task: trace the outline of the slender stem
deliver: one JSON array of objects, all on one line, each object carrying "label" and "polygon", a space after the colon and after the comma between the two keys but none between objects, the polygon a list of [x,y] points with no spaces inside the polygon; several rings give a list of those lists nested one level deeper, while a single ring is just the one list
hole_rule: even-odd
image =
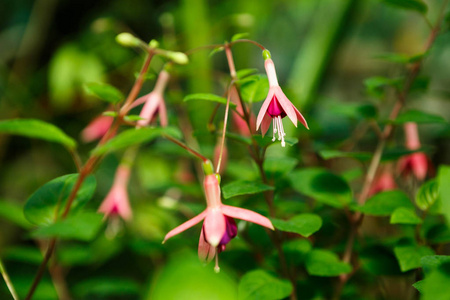
[{"label": "slender stem", "polygon": [[[357,201],[360,205],[364,204],[368,197],[369,192],[380,164],[381,158],[388,139],[390,138],[394,128],[394,124],[391,122],[386,125],[383,130],[371,161],[364,181],[363,187]],[[419,73],[422,66],[422,59],[414,63],[404,85],[401,91],[397,91],[397,100],[390,114],[389,119],[391,121],[395,120],[403,107],[406,101],[407,96],[415,79]],[[349,236],[343,256],[343,261],[348,263],[351,259],[353,250],[353,246],[355,241],[358,230],[362,223],[364,218],[363,214],[357,211],[351,218],[352,227]],[[425,53],[429,50],[433,44],[439,32],[442,21],[444,16],[445,10],[449,0],[445,0],[442,6],[441,14],[436,24],[433,28],[429,36],[425,45]],[[350,277],[352,273],[350,274],[342,275],[336,288],[333,299],[339,299],[342,291],[343,287]]]},{"label": "slender stem", "polygon": [[1,273],[4,280],[14,300],[18,300],[19,298],[12,283],[8,274],[5,267],[4,266],[1,259],[0,260],[0,273]]},{"label": "slender stem", "polygon": [[267,49],[259,43],[258,43],[255,41],[247,39],[238,39],[238,40],[231,42],[230,45],[233,45],[237,43],[249,43],[253,44],[257,46],[262,50],[263,50]]},{"label": "slender stem", "polygon": [[68,149],[68,150],[73,160],[77,170],[77,172],[80,172],[82,167],[82,163],[77,151],[74,149],[70,149],[72,148]]},{"label": "slender stem", "polygon": [[227,126],[228,117],[229,107],[231,95],[230,91],[233,83],[231,83],[229,88],[228,89],[228,93],[226,107],[224,117],[224,122],[223,127],[221,140],[221,144],[218,162],[216,168],[216,173],[220,174],[219,173],[220,167],[222,159],[224,146],[225,144],[225,137]]},{"label": "slender stem", "polygon": [[186,150],[192,154],[196,156],[205,162],[208,161],[208,158],[207,158],[195,150],[191,148],[185,144],[178,140],[168,135],[163,135],[165,138],[181,147]]}]

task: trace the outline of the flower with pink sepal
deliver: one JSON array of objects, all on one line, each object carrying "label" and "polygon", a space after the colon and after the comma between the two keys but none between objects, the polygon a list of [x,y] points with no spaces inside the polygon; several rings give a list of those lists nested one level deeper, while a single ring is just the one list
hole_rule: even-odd
[{"label": "flower with pink sepal", "polygon": [[82,141],[86,142],[90,142],[101,138],[104,136],[111,126],[114,120],[114,118],[110,116],[108,116],[100,115],[90,122],[86,128],[81,132],[81,137]]},{"label": "flower with pink sepal", "polygon": [[268,50],[263,50],[263,56],[265,59],[265,67],[269,82],[269,92],[261,108],[257,117],[256,129],[258,130],[260,126],[263,137],[270,126],[271,121],[273,125],[273,142],[276,138],[276,134],[278,134],[278,140],[281,140],[281,144],[284,148],[285,144],[284,136],[286,135],[283,127],[282,120],[286,115],[297,128],[297,123],[298,119],[307,129],[309,129],[306,121],[302,115],[294,105],[290,102],[281,89],[278,83],[274,64],[270,57],[270,54]]},{"label": "flower with pink sepal", "polygon": [[219,183],[215,174],[211,173],[205,176],[204,183],[204,190],[207,203],[207,207],[203,212],[167,233],[163,242],[204,220],[200,236],[198,254],[200,259],[208,262],[216,256],[216,263],[215,270],[219,272],[218,259],[217,254],[225,250],[226,244],[237,235],[237,227],[233,218],[239,219],[255,223],[273,230],[275,230],[270,220],[262,215],[246,209],[225,205],[221,201],[221,193]]},{"label": "flower with pink sepal", "polygon": [[132,218],[132,211],[129,202],[127,190],[127,187],[130,175],[130,167],[122,163],[118,168],[116,172],[113,185],[109,192],[103,201],[98,211],[105,214],[106,217],[115,216],[119,216],[128,221]]}]

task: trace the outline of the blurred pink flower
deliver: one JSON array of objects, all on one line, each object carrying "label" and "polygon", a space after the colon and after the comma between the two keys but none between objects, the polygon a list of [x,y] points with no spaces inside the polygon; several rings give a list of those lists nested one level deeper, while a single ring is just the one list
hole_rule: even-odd
[{"label": "blurred pink flower", "polygon": [[397,185],[394,178],[391,166],[387,166],[382,169],[380,173],[375,179],[373,182],[369,192],[369,196],[372,196],[380,192],[385,191],[392,190],[397,188]]},{"label": "blurred pink flower", "polygon": [[111,126],[114,120],[114,118],[110,116],[107,116],[101,115],[92,120],[88,125],[81,133],[81,137],[82,141],[86,142],[90,142],[99,139],[104,136]]},{"label": "blurred pink flower", "polygon": [[[222,204],[220,186],[215,174],[210,174],[205,176],[204,183],[204,187],[207,204],[207,208],[203,212],[167,233],[163,242],[204,220],[200,236],[198,252],[199,258],[204,261],[210,261],[216,254],[225,250],[225,246],[230,240],[236,236],[237,232],[237,227],[233,218],[237,218],[243,220],[255,223],[273,230],[275,229],[269,219],[259,214],[249,210]],[[218,271],[217,260],[215,270]]]},{"label": "blurred pink flower", "polygon": [[281,118],[282,119],[287,115],[292,122],[297,128],[297,123],[298,119],[307,129],[309,129],[306,121],[302,115],[297,109],[289,100],[282,91],[278,83],[274,64],[272,60],[267,56],[265,60],[265,67],[270,86],[268,95],[261,108],[257,117],[256,130],[261,126],[262,135],[264,136],[270,126],[271,120],[273,124],[273,141],[275,141],[277,132],[278,134],[278,140],[281,140],[281,144],[284,148],[285,144],[284,138],[285,134]]},{"label": "blurred pink flower", "polygon": [[166,70],[162,70],[159,75],[154,88],[153,91],[146,95],[141,97],[134,101],[131,107],[135,107],[143,103],[145,103],[140,113],[140,117],[144,119],[137,122],[137,126],[140,127],[146,126],[151,123],[157,114],[159,114],[159,117],[161,126],[166,127],[168,123],[167,113],[164,99],[163,94],[170,77],[170,74]]},{"label": "blurred pink flower", "polygon": [[[406,176],[412,174],[419,180],[424,180],[427,174],[430,167],[427,156],[422,152],[416,152],[401,158],[398,163],[398,169],[400,173]],[[411,150],[415,150],[420,149],[421,145],[418,133],[417,123],[409,122],[404,124],[405,136],[405,144],[407,149]]]},{"label": "blurred pink flower", "polygon": [[129,202],[127,190],[127,187],[130,175],[130,170],[129,166],[125,165],[120,165],[117,170],[115,175],[114,182],[112,187],[100,206],[98,211],[105,214],[106,217],[113,216],[117,215],[128,221],[132,218],[132,213]]}]

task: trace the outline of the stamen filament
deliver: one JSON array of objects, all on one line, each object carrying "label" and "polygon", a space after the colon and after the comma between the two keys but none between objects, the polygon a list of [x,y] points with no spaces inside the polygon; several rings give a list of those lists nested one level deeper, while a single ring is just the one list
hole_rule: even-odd
[{"label": "stamen filament", "polygon": [[220,271],[219,263],[219,259],[218,250],[215,257],[215,265],[214,269],[215,273],[219,273]]}]

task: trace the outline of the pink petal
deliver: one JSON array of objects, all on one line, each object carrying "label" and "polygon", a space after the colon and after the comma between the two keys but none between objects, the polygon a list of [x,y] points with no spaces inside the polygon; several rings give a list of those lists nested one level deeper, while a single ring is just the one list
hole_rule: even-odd
[{"label": "pink petal", "polygon": [[270,103],[272,100],[274,93],[274,88],[272,87],[270,87],[268,95],[262,105],[257,117],[256,128],[257,131],[264,117],[265,116]]},{"label": "pink petal", "polygon": [[130,109],[138,106],[146,102],[147,98],[148,98],[149,94],[145,94],[147,95],[142,96],[137,99],[131,104]]},{"label": "pink petal", "polygon": [[170,238],[182,232],[195,225],[204,219],[207,213],[207,210],[203,211],[203,212],[189,220],[175,228],[168,233],[166,235],[163,241],[163,243]]},{"label": "pink petal", "polygon": [[235,218],[255,223],[268,228],[274,230],[274,228],[270,220],[267,218],[261,215],[250,210],[245,209],[226,205],[222,205],[221,209],[224,215]]},{"label": "pink petal", "polygon": [[266,114],[263,119],[261,125],[261,132],[263,137],[268,130],[273,120],[269,114]]},{"label": "pink petal", "polygon": [[207,241],[211,246],[216,247],[218,246],[226,230],[226,226],[225,217],[222,213],[220,208],[215,208],[211,209],[207,209],[207,215],[206,215],[203,227],[205,231],[204,233]]},{"label": "pink petal", "polygon": [[139,120],[137,123],[138,126],[144,126],[148,125],[151,121],[159,106],[160,102],[160,96],[157,94],[153,92],[149,94],[147,99],[140,113],[140,117],[146,119],[144,120]]},{"label": "pink petal", "polygon": [[277,98],[279,103],[282,107],[286,114],[295,126],[297,127],[297,117],[296,110],[294,106],[285,95],[282,91],[279,85],[276,89],[275,95]]},{"label": "pink petal", "polygon": [[210,262],[214,257],[216,253],[216,248],[211,246],[205,239],[203,229],[202,227],[200,238],[199,240],[198,253],[199,259],[204,262]]},{"label": "pink petal", "polygon": [[303,116],[295,106],[292,107],[295,109],[297,117],[298,117],[298,121],[299,119],[300,121],[305,127],[306,128],[309,130],[308,124],[307,123],[304,117]]},{"label": "pink petal", "polygon": [[158,112],[161,126],[164,127],[165,127],[168,125],[168,121],[167,112],[164,100],[162,99],[161,99]]}]

